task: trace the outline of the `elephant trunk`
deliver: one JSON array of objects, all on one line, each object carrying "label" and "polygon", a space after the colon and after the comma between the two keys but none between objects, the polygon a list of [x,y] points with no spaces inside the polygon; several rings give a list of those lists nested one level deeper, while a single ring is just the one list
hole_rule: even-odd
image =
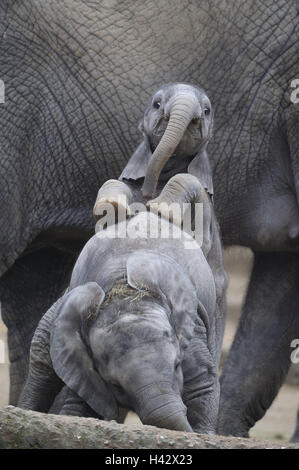
[{"label": "elephant trunk", "polygon": [[200,117],[198,114],[199,106],[198,100],[195,95],[188,93],[181,93],[176,96],[171,107],[169,121],[166,129],[150,160],[145,177],[144,183],[142,189],[143,195],[146,197],[153,197],[160,174],[163,168],[180,142],[192,119]]},{"label": "elephant trunk", "polygon": [[153,384],[138,393],[136,411],[143,424],[156,426],[162,428],[180,431],[193,432],[193,431],[186,417],[186,408],[181,399],[181,397],[176,394],[165,384]]},{"label": "elephant trunk", "polygon": [[[185,412],[181,411],[181,412],[176,411],[176,407],[174,405],[170,406],[162,412],[166,414],[163,417],[159,416],[155,416],[155,414],[149,415],[146,420],[143,421],[144,424],[151,425],[158,427],[172,430],[189,432],[193,432],[193,431],[187,419]],[[161,410],[159,410],[159,415],[161,415]]]}]

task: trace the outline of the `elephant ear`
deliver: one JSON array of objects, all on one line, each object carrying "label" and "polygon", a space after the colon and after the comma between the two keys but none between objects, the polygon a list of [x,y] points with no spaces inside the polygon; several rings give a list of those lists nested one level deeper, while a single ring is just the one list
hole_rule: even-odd
[{"label": "elephant ear", "polygon": [[131,179],[136,180],[145,177],[146,172],[149,161],[152,155],[148,139],[145,135],[144,138],[131,157],[120,176],[119,180],[127,179]]},{"label": "elephant ear", "polygon": [[204,145],[204,148],[200,150],[200,152],[195,156],[191,162],[188,167],[188,172],[194,176],[196,176],[211,197],[213,197],[214,192],[213,187],[213,178],[212,171],[211,167],[206,148]]},{"label": "elephant ear", "polygon": [[88,349],[82,338],[82,332],[90,318],[96,314],[105,296],[104,292],[100,286],[94,282],[89,282],[84,285],[76,287],[70,291],[60,305],[57,319],[51,333],[50,348],[50,354],[55,372],[66,385],[77,394],[99,415],[106,419],[112,420],[117,418],[118,414],[118,407],[114,398],[107,386],[94,367],[92,359],[89,354]]},{"label": "elephant ear", "polygon": [[196,295],[195,289],[189,277],[175,260],[164,254],[149,250],[140,250],[129,257],[127,261],[127,274],[128,284],[132,287],[138,289],[144,289],[145,287],[152,293],[157,295],[169,304],[172,314],[170,320],[175,328],[178,337],[180,337],[184,340],[188,340],[193,336],[194,322],[197,316],[197,311],[199,302]]}]

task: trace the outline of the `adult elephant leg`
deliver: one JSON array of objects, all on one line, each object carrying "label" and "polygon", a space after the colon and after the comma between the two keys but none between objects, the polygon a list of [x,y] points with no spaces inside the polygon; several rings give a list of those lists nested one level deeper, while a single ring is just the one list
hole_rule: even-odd
[{"label": "adult elephant leg", "polygon": [[299,255],[290,253],[257,253],[255,257],[254,265],[246,300],[237,332],[232,346],[224,366],[221,381],[221,393],[218,429],[220,434],[242,436],[248,436],[248,431],[258,420],[262,418],[274,399],[285,377],[290,365],[290,357],[292,352],[291,343],[294,338],[299,338]]},{"label": "adult elephant leg", "polygon": [[299,408],[297,414],[297,419],[296,428],[292,437],[290,441],[293,442],[299,442]]},{"label": "adult elephant leg", "polygon": [[71,270],[75,259],[73,255],[59,251],[53,248],[46,248],[26,255],[18,259],[0,280],[0,295],[2,311],[2,318],[8,329],[8,344],[10,364],[10,403],[16,405],[27,375],[30,345],[33,334],[40,319],[50,306],[62,293],[67,286]]}]

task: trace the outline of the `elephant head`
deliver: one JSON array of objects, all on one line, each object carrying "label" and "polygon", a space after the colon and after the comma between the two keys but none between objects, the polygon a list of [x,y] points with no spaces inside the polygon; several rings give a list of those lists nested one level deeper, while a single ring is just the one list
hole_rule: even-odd
[{"label": "elephant head", "polygon": [[[72,290],[62,305],[52,332],[50,352],[54,369],[57,375],[99,415],[106,419],[117,419],[119,406],[135,410],[144,423],[178,430],[193,431],[186,417],[186,409],[181,397],[183,382],[179,342],[169,321],[169,312],[149,291],[145,286],[139,291],[128,285],[121,284],[114,286],[105,299],[103,290],[95,283],[89,283]],[[131,268],[132,260],[127,265]]]},{"label": "elephant head", "polygon": [[199,87],[182,83],[172,83],[163,86],[153,95],[148,104],[140,128],[144,135],[144,139],[131,158],[121,175],[119,179],[132,179],[145,178],[142,189],[143,195],[151,198],[155,192],[158,180],[166,181],[176,173],[188,171],[198,177],[209,193],[213,195],[212,174],[206,151],[209,140],[212,134],[213,122],[213,114],[210,100],[204,91]]}]

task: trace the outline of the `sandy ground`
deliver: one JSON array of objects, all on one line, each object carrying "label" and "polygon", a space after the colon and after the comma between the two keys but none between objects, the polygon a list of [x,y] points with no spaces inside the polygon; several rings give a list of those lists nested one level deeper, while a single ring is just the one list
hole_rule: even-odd
[{"label": "sandy ground", "polygon": [[[281,442],[289,440],[293,432],[295,425],[297,407],[299,406],[299,386],[285,384],[281,389],[278,396],[268,411],[263,419],[259,421],[251,431],[251,436],[259,439],[277,441]],[[237,248],[231,248],[225,252],[225,261],[230,280],[228,292],[228,316],[224,340],[224,350],[227,351],[233,339],[242,304],[248,281],[248,273],[250,272],[252,257],[250,251],[246,249],[242,249]],[[3,360],[3,341],[4,343],[4,353],[5,363],[0,365],[0,407],[8,403],[8,358],[6,346],[6,330],[0,319],[0,360]],[[126,421],[127,424],[134,422],[139,419],[131,412]]]}]

